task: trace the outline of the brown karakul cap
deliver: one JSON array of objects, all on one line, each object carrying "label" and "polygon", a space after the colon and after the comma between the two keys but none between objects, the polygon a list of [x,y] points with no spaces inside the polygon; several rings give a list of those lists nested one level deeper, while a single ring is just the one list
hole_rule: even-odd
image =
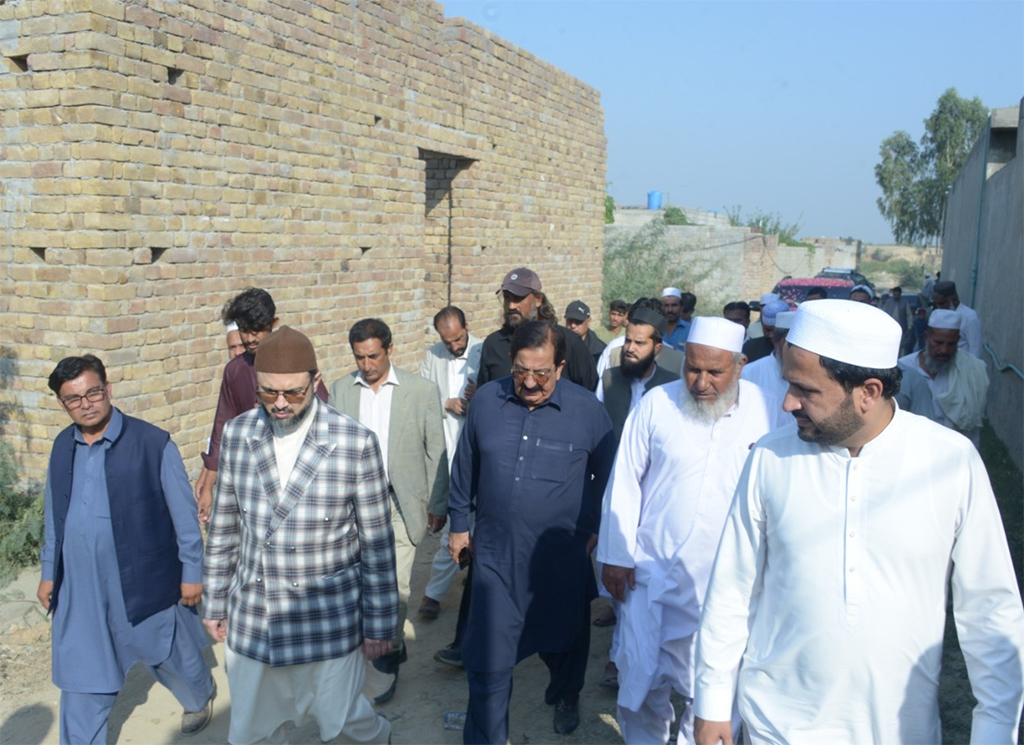
[{"label": "brown karakul cap", "polygon": [[314,348],[308,338],[300,332],[288,326],[283,326],[262,340],[257,348],[254,365],[255,372],[282,374],[305,372],[318,369]]}]

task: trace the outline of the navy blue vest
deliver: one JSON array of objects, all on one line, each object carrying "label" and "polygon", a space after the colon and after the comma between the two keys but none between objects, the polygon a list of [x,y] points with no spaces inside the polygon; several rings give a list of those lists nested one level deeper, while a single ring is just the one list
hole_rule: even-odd
[{"label": "navy blue vest", "polygon": [[[106,452],[105,468],[113,534],[122,590],[129,622],[134,625],[175,604],[181,597],[180,588],[182,573],[176,534],[165,499],[160,476],[163,453],[169,438],[168,433],[139,419],[122,414],[122,427],[119,435]],[[63,577],[63,537],[72,490],[75,444],[73,424],[57,435],[51,456],[50,473],[55,534],[54,561],[54,581],[50,611],[55,610]]]}]

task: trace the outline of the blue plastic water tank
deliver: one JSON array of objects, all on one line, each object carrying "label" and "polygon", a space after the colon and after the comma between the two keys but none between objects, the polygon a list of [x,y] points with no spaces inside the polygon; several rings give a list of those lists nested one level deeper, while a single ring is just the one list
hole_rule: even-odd
[{"label": "blue plastic water tank", "polygon": [[662,203],[662,192],[658,191],[652,191],[648,193],[647,210],[657,210],[661,209]]}]

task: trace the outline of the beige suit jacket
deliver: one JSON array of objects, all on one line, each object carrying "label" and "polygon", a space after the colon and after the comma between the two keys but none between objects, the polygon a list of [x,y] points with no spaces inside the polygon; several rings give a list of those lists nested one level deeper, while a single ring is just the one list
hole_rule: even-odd
[{"label": "beige suit jacket", "polygon": [[[388,473],[397,508],[410,540],[416,545],[427,533],[426,514],[446,515],[449,486],[448,462],[442,425],[440,394],[436,384],[417,375],[393,366],[398,383],[392,394],[388,443]],[[355,382],[357,373],[351,373],[332,384],[329,404],[359,422],[361,386]]]}]

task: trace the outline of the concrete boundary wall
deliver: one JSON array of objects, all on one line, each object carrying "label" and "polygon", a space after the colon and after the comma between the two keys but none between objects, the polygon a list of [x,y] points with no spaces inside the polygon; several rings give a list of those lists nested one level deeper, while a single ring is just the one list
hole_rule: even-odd
[{"label": "concrete boundary wall", "polygon": [[944,229],[942,278],[956,281],[959,298],[976,310],[981,318],[991,385],[988,398],[987,415],[994,430],[1007,447],[1018,468],[1024,468],[1024,380],[1011,369],[998,370],[998,366],[1014,365],[1019,371],[1024,369],[1024,227],[1024,132],[1020,126],[1024,116],[1023,98],[1018,108],[993,109],[990,131],[975,144],[949,195]]},{"label": "concrete boundary wall", "polygon": [[350,324],[363,316],[380,315],[394,328],[397,363],[415,369],[433,335],[429,319],[448,298],[465,309],[478,336],[493,330],[499,312],[494,292],[506,270],[525,263],[538,271],[555,306],[576,298],[600,305],[606,149],[599,92],[464,19],[446,19],[441,5],[425,0],[8,0],[0,5],[0,423],[31,477],[41,477],[52,438],[68,421],[44,383],[55,362],[68,354],[97,352],[108,364],[118,406],[170,430],[194,473],[209,431],[226,356],[219,312],[225,301],[247,286],[263,286],[275,296],[281,321],[309,333],[328,381],[353,370],[346,340]]}]

